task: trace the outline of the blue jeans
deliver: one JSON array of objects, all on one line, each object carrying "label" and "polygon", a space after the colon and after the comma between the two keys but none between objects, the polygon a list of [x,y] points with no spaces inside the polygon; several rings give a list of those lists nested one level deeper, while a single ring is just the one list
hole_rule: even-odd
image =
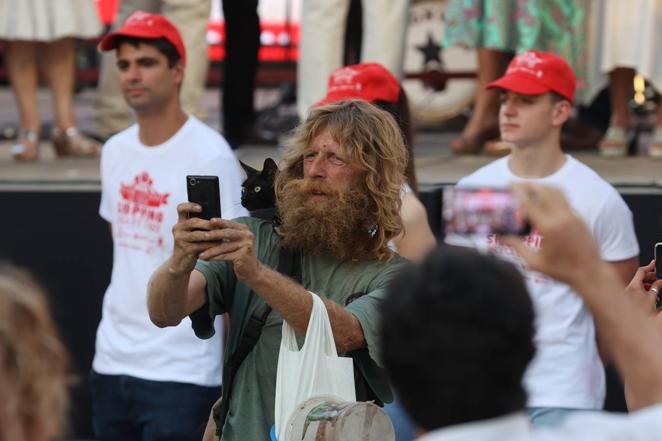
[{"label": "blue jeans", "polygon": [[414,429],[414,425],[411,419],[396,397],[392,403],[385,403],[384,410],[389,416],[394,427],[395,435],[395,441],[411,441],[415,439]]},{"label": "blue jeans", "polygon": [[202,436],[213,403],[220,397],[221,387],[207,387],[184,383],[153,381],[122,375],[105,375],[91,372],[90,379],[93,413],[93,427],[97,441],[173,441],[200,440]]}]

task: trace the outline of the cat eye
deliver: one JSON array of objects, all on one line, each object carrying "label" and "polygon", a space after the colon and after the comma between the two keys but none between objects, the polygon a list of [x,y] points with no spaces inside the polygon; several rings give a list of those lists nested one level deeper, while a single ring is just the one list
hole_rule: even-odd
[{"label": "cat eye", "polygon": [[259,186],[255,186],[254,188],[254,192],[256,192],[256,193],[261,191],[261,187]]}]

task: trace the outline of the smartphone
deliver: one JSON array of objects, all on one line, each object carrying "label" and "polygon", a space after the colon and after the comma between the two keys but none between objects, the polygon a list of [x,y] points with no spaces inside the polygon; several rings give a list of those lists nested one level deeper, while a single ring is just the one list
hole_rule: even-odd
[{"label": "smartphone", "polygon": [[527,235],[530,231],[530,225],[516,199],[510,190],[499,188],[446,188],[443,195],[443,208],[442,213],[446,234],[470,235],[475,234]]},{"label": "smartphone", "polygon": [[215,217],[220,219],[221,215],[221,208],[219,186],[219,180],[217,176],[191,175],[186,176],[188,200],[198,204],[202,207],[202,212],[198,213],[192,213],[190,216],[208,220]]}]

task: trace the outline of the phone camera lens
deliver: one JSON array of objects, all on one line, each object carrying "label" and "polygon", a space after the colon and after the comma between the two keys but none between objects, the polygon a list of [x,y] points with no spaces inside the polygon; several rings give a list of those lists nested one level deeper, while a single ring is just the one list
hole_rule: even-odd
[{"label": "phone camera lens", "polygon": [[191,186],[195,186],[198,182],[196,178],[189,178],[189,182]]}]

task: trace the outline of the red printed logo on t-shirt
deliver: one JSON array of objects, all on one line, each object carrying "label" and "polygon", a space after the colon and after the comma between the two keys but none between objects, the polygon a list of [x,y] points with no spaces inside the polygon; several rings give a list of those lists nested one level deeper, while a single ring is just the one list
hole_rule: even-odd
[{"label": "red printed logo on t-shirt", "polygon": [[148,172],[142,172],[135,177],[132,183],[126,184],[121,182],[119,191],[121,198],[118,204],[118,219],[114,233],[116,245],[142,251],[148,254],[152,254],[165,243],[161,229],[164,218],[164,213],[160,207],[168,205],[169,193],[161,193],[156,189],[153,181]]},{"label": "red printed logo on t-shirt", "polygon": [[[508,260],[520,269],[527,280],[537,284],[546,283],[552,279],[540,273],[530,271],[524,262],[514,249],[502,242],[496,234],[491,234],[486,237],[487,247],[489,252]],[[530,248],[537,250],[542,247],[543,237],[538,230],[534,229],[530,234],[522,238],[522,241]]]}]

